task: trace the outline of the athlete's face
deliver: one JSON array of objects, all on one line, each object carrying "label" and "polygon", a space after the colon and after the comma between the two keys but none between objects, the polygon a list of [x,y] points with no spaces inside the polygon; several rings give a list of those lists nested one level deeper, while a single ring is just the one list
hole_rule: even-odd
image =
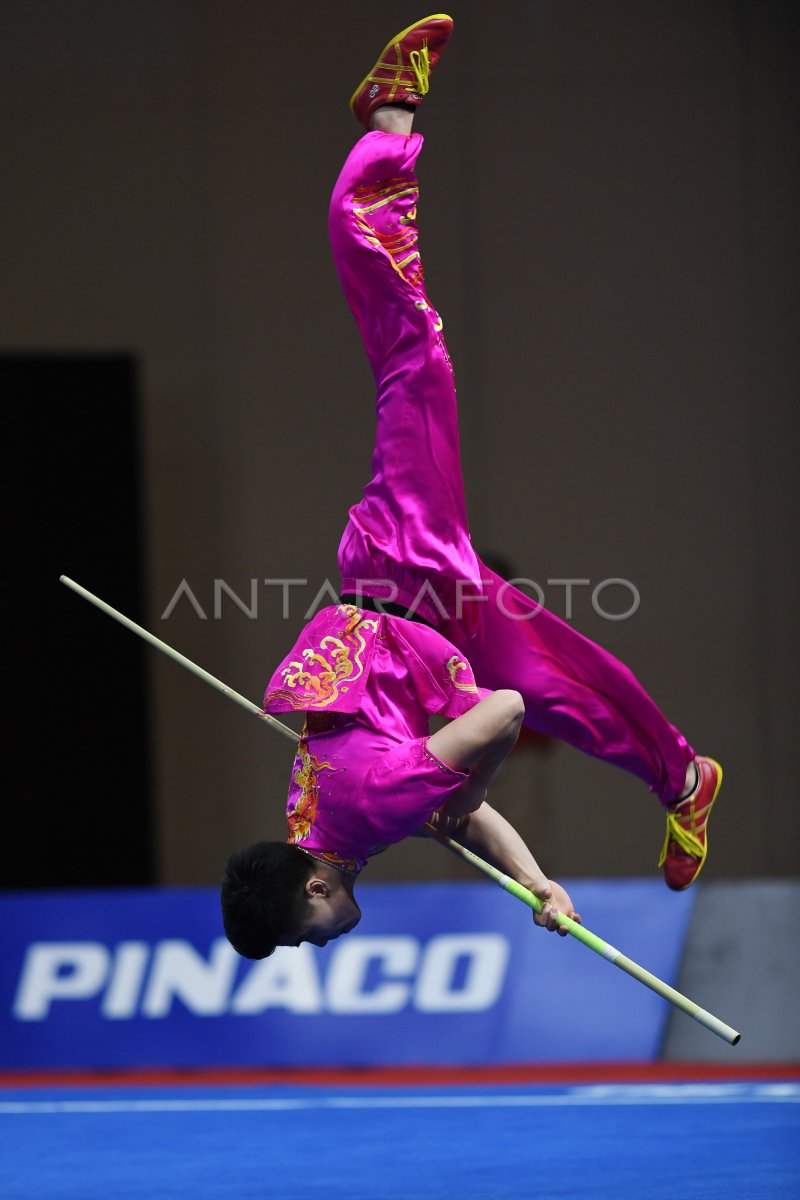
[{"label": "athlete's face", "polygon": [[334,879],[311,877],[305,886],[308,903],[306,912],[296,929],[289,931],[279,945],[296,947],[305,942],[323,948],[330,941],[350,932],[361,920],[361,911],[353,894],[353,881],[348,877],[340,876]]}]

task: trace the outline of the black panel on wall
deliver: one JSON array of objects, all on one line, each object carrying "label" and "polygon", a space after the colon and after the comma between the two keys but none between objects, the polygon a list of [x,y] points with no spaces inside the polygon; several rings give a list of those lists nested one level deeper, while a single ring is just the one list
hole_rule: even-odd
[{"label": "black panel on wall", "polygon": [[1,885],[6,888],[134,885],[152,882],[154,864],[147,698],[147,647],[133,635],[58,582],[64,573],[137,621],[145,625],[138,399],[136,361],[127,356],[0,355],[0,392],[20,434],[13,439],[34,497],[40,527],[22,526],[21,557],[29,561],[22,624],[31,652],[23,655],[25,682],[21,715],[35,749],[23,768],[24,790],[13,805],[16,835],[6,838]]}]

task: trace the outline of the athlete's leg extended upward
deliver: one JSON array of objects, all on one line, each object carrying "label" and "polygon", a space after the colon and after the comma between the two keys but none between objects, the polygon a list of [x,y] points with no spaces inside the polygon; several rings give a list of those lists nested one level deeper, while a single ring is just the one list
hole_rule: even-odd
[{"label": "athlete's leg extended upward", "polygon": [[376,441],[370,480],[359,503],[352,507],[339,552],[343,589],[414,606],[419,614],[437,626],[469,658],[479,684],[490,689],[513,688],[523,694],[526,724],[643,778],[669,812],[662,862],[670,887],[685,888],[697,876],[706,854],[705,824],[721,783],[721,770],[712,760],[698,759],[684,737],[668,721],[632,673],[620,661],[486,568],[475,555],[469,536],[459,453],[455,384],[440,320],[425,291],[417,229],[418,184],[414,168],[424,139],[412,131],[413,115],[452,28],[451,19],[439,14],[411,26],[389,44],[350,102],[367,131],[350,153],[334,189],[330,212],[330,235],[335,262],[376,379]]}]

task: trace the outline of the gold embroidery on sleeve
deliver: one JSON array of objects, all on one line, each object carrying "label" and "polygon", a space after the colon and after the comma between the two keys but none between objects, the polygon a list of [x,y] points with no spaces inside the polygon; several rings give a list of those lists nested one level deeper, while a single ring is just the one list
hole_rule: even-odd
[{"label": "gold embroidery on sleeve", "polygon": [[475,693],[479,693],[479,688],[475,685],[474,681],[462,683],[456,677],[456,673],[461,670],[468,671],[470,680],[472,677],[471,669],[467,663],[459,659],[457,655],[453,655],[446,664],[453,686],[458,690]]},{"label": "gold embroidery on sleeve", "polygon": [[378,619],[365,618],[362,611],[351,605],[340,605],[336,611],[345,618],[344,627],[336,634],[330,634],[321,639],[317,648],[308,648],[302,652],[302,661],[291,661],[281,672],[285,684],[270,693],[267,700],[285,699],[297,710],[327,707],[334,703],[341,692],[361,677],[364,669],[363,657],[367,644],[364,631],[377,631]]}]

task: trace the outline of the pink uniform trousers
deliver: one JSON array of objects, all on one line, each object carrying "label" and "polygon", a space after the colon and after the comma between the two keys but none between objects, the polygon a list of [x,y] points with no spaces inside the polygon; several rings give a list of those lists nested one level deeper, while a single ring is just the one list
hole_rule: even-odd
[{"label": "pink uniform trousers", "polygon": [[338,550],[343,591],[408,605],[449,639],[468,658],[478,684],[487,689],[514,688],[524,696],[527,725],[641,777],[666,805],[681,794],[692,749],[621,662],[489,570],[474,553],[469,534],[460,461],[455,384],[440,319],[426,295],[417,238],[418,185],[414,168],[424,139],[374,131],[363,136],[351,151],[335,187],[330,207],[330,235],[335,263],[371,363],[377,386],[377,427],[370,479],[358,504],[353,506]]}]

